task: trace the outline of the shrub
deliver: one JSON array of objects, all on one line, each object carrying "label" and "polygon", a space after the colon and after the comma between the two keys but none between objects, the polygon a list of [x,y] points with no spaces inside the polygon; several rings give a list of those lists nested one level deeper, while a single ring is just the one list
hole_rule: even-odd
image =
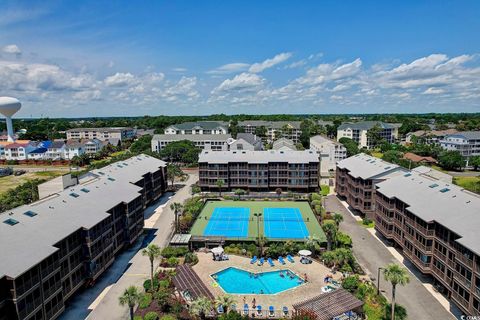
[{"label": "shrub", "polygon": [[[150,292],[151,290],[151,281],[152,280],[148,279],[144,281],[143,285],[145,292]],[[157,291],[159,286],[159,280],[156,278],[155,277],[153,282],[154,286],[154,291]]]},{"label": "shrub", "polygon": [[232,311],[226,314],[223,314],[218,317],[219,320],[248,320],[248,316],[243,316],[239,313],[235,311]]},{"label": "shrub", "polygon": [[351,237],[347,234],[340,232],[339,233],[338,231],[336,240],[339,247],[350,248],[352,247],[352,241]]},{"label": "shrub", "polygon": [[158,313],[154,311],[152,311],[148,312],[144,317],[144,320],[157,320],[159,317]]},{"label": "shrub", "polygon": [[168,266],[172,267],[176,267],[179,263],[179,259],[175,257],[171,257],[167,259],[167,262]]},{"label": "shrub", "polygon": [[311,202],[312,206],[316,207],[314,206],[321,206],[322,202],[321,204],[321,200],[314,200]]},{"label": "shrub", "polygon": [[145,293],[147,294],[142,295],[141,299],[139,303],[139,307],[140,309],[144,309],[150,306],[150,305],[152,301],[152,295],[149,293]]},{"label": "shrub", "polygon": [[321,195],[317,193],[312,193],[311,196],[312,201],[316,200],[320,201],[321,199]]},{"label": "shrub", "polygon": [[184,256],[189,252],[188,248],[184,247],[176,247],[168,246],[163,249],[161,255],[165,258],[177,257]]},{"label": "shrub", "polygon": [[196,264],[198,262],[198,258],[196,254],[191,252],[188,252],[185,256],[185,263],[192,264]]},{"label": "shrub", "polygon": [[346,290],[352,293],[354,293],[357,289],[359,285],[359,279],[357,275],[353,275],[355,276],[349,276],[344,279],[342,283],[342,287]]},{"label": "shrub", "polygon": [[323,196],[327,196],[330,192],[330,187],[327,185],[321,185],[321,195]]},{"label": "shrub", "polygon": [[176,317],[172,315],[166,314],[168,315],[164,315],[159,319],[162,320],[176,320]]},{"label": "shrub", "polygon": [[143,320],[142,316],[138,315],[135,315],[133,319],[134,320]]}]

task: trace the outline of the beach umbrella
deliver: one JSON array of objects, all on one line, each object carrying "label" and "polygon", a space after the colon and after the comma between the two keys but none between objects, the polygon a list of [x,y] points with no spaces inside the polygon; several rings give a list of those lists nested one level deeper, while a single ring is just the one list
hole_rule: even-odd
[{"label": "beach umbrella", "polygon": [[305,250],[300,250],[299,253],[299,255],[304,256],[309,256],[313,253],[309,250],[307,250],[303,249]]},{"label": "beach umbrella", "polygon": [[216,255],[219,255],[223,253],[224,251],[224,249],[223,248],[219,246],[220,247],[216,247],[212,249],[211,248],[211,252]]}]

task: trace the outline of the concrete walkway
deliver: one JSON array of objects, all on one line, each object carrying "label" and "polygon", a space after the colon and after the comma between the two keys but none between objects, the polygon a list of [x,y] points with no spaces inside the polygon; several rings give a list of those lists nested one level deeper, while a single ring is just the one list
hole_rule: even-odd
[{"label": "concrete walkway", "polygon": [[[358,262],[369,276],[376,279],[378,268],[386,265],[390,263],[400,263],[389,250],[365,228],[359,225],[357,221],[343,205],[335,195],[331,195],[325,198],[326,210],[342,214],[344,220],[339,229],[352,237],[354,254]],[[409,319],[436,320],[440,319],[444,320],[456,318],[450,312],[446,310],[438,300],[434,298],[415,274],[410,273],[410,283],[402,288],[400,285],[397,289],[397,302],[402,305],[407,309]],[[380,280],[380,288],[390,300],[391,294],[391,284],[385,283],[382,274]]]},{"label": "concrete walkway", "polygon": [[[167,246],[173,231],[174,215],[170,208],[170,204],[174,202],[178,202],[182,203],[191,196],[191,185],[198,181],[198,174],[194,173],[189,175],[188,181],[182,182],[185,186],[174,195],[166,194],[166,201],[162,201],[156,206],[155,210],[147,209],[145,214],[147,219],[145,223],[153,227],[143,241],[139,241],[136,245],[127,251],[128,255],[124,257],[123,254],[117,258],[114,263],[98,281],[94,287],[88,289],[74,297],[67,309],[59,319],[66,320],[88,319],[91,320],[108,320],[129,319],[128,308],[120,306],[118,302],[118,298],[128,286],[134,285],[143,288],[143,282],[149,277],[150,269],[150,264],[149,259],[141,255],[141,249],[153,242],[161,247]],[[113,274],[109,280],[110,271]]]}]

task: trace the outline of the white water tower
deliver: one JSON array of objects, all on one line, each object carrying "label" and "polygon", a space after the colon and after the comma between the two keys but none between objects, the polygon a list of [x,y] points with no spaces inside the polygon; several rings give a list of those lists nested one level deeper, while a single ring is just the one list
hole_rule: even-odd
[{"label": "white water tower", "polygon": [[4,115],[6,118],[7,131],[8,139],[7,141],[12,142],[14,142],[14,135],[12,121],[11,117],[17,112],[21,109],[21,104],[19,100],[15,98],[11,97],[0,97],[0,113]]}]

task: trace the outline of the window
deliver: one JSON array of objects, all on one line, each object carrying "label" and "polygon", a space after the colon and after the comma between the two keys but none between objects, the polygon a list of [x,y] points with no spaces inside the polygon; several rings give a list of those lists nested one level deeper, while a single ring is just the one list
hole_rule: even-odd
[{"label": "window", "polygon": [[115,181],[115,179],[111,177],[108,177],[108,180],[113,181]]},{"label": "window", "polygon": [[448,188],[444,188],[440,190],[441,193],[445,193],[451,190]]},{"label": "window", "polygon": [[13,226],[19,223],[17,220],[11,218],[7,218],[9,219],[2,221],[5,223],[11,226]]},{"label": "window", "polygon": [[78,198],[79,196],[79,194],[73,192],[69,194],[71,197]]},{"label": "window", "polygon": [[86,188],[82,188],[81,191],[85,193],[91,192],[90,191],[90,190]]},{"label": "window", "polygon": [[37,215],[37,213],[29,210],[29,211],[24,212],[24,215],[31,217],[33,217]]},{"label": "window", "polygon": [[433,184],[428,187],[432,188],[438,187],[438,184]]}]

